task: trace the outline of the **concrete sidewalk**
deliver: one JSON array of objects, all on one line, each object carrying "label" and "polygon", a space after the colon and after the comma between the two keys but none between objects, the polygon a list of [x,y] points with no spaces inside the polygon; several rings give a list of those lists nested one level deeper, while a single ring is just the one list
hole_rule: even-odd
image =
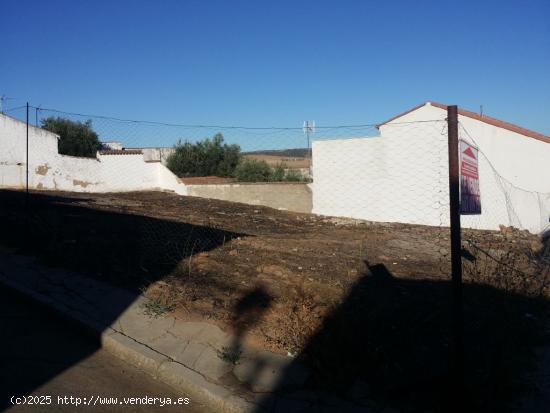
[{"label": "concrete sidewalk", "polygon": [[[228,335],[216,326],[205,322],[185,322],[170,316],[151,317],[143,310],[148,300],[142,296],[87,278],[75,273],[39,265],[33,258],[15,254],[12,250],[0,249],[0,282],[52,307],[65,316],[79,323],[101,338],[102,346],[126,361],[147,372],[157,379],[204,401],[214,410],[228,412],[283,411],[287,413],[294,411],[368,411],[365,406],[360,407],[304,390],[303,387],[308,377],[308,370],[294,358],[258,349],[242,347],[235,337]],[[277,397],[270,393],[276,388],[289,390]]]},{"label": "concrete sidewalk", "polygon": [[[189,399],[188,403],[172,403],[165,400],[177,401],[186,395],[159,381],[100,347],[97,340],[90,339],[71,323],[46,307],[12,289],[6,288],[0,284],[0,371],[0,411],[14,413],[68,413],[78,412],[109,413],[116,411],[126,413],[215,413],[214,409],[207,409],[197,398]],[[145,395],[164,401],[146,404],[128,403],[129,399]],[[27,404],[21,400],[23,396],[31,397],[42,404]],[[12,396],[18,397],[20,401],[13,401]],[[68,402],[73,396],[73,403]]]}]

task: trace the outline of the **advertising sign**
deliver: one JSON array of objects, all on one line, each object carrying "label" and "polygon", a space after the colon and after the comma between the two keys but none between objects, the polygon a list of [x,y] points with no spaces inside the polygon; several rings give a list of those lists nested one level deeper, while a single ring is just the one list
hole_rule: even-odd
[{"label": "advertising sign", "polygon": [[481,202],[479,182],[478,155],[478,149],[472,145],[462,140],[459,141],[460,161],[460,213],[463,215],[468,215],[481,214]]}]

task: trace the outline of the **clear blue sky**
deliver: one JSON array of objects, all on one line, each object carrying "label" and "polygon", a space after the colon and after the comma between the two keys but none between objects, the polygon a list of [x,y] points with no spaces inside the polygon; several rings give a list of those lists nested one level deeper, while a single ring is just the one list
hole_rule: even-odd
[{"label": "clear blue sky", "polygon": [[30,100],[31,104],[71,111],[169,122],[264,126],[300,126],[306,118],[325,125],[378,122],[423,101],[434,100],[476,110],[483,104],[485,113],[550,135],[550,0],[507,1],[257,1],[14,1],[6,0],[1,6],[0,94],[18,98],[7,103],[14,107]]}]

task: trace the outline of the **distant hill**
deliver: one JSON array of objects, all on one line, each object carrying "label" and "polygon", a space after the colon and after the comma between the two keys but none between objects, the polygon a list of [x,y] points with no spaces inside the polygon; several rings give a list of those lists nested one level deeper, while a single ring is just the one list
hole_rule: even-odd
[{"label": "distant hill", "polygon": [[292,149],[268,150],[263,150],[257,151],[243,152],[243,155],[267,155],[271,156],[290,157],[302,158],[306,156],[308,152],[308,148],[296,148]]}]

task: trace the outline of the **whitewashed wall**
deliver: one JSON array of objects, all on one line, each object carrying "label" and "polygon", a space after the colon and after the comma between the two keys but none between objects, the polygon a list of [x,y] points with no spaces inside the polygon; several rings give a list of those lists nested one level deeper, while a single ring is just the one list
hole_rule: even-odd
[{"label": "whitewashed wall", "polygon": [[310,184],[295,182],[286,183],[280,182],[272,182],[270,183],[261,182],[257,183],[238,183],[216,184],[187,184],[188,195],[193,196],[212,199],[216,199],[253,205],[261,205],[283,210],[305,213],[311,213],[312,207],[312,202]]},{"label": "whitewashed wall", "polygon": [[[343,216],[376,221],[410,223],[432,225],[448,225],[448,177],[446,111],[428,104],[379,128],[381,137],[372,137],[326,141],[318,140],[313,143],[313,212],[326,215]],[[460,137],[477,145],[480,150],[480,184],[483,214],[476,216],[462,216],[463,227],[483,229],[498,229],[500,224],[518,227],[537,233],[549,229],[550,203],[550,144],[459,115]]]},{"label": "whitewashed wall", "polygon": [[[29,126],[29,188],[85,192],[115,192],[159,189],[170,190],[182,195],[186,195],[186,186],[160,162],[145,162],[143,155],[99,155],[95,159],[75,157],[58,154],[57,135],[35,127]],[[4,115],[0,115],[0,187],[24,188],[26,184],[26,124]]]},{"label": "whitewashed wall", "polygon": [[[172,147],[160,147],[156,148],[152,147],[146,148],[134,148],[137,149],[141,149],[143,153],[143,156],[146,161],[159,161],[166,166],[168,157],[176,150]],[[127,149],[133,149],[132,147]]]}]

